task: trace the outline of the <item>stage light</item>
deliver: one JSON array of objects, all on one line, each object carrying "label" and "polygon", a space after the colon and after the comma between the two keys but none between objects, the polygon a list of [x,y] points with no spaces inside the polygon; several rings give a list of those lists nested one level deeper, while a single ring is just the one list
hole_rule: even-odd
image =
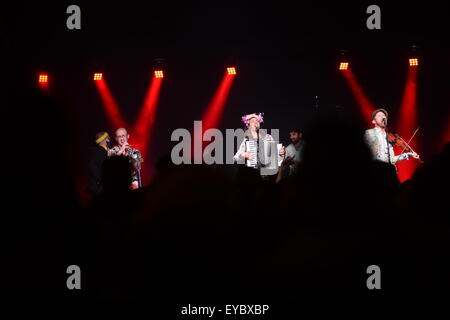
[{"label": "stage light", "polygon": [[[157,135],[154,131],[160,93],[163,82],[164,73],[159,69],[155,69],[154,76],[151,80],[139,114],[136,119],[137,119],[131,131],[133,137],[134,143],[138,148],[144,158],[151,157],[149,151]],[[153,176],[153,169],[150,161],[146,161],[143,165],[143,170],[141,178],[144,185],[150,182]]]},{"label": "stage light", "polygon": [[[416,67],[418,66],[418,58],[412,58],[408,60],[410,65],[408,69],[404,90],[399,112],[403,116],[394,125],[395,130],[403,135],[411,137],[419,125],[418,108],[418,99],[417,95],[418,89],[418,71]],[[419,163],[413,160],[414,161],[403,161],[397,164],[398,172],[398,177],[401,182],[411,179]],[[410,145],[415,151],[420,153],[420,145],[418,140],[414,139],[414,141],[411,141]]]},{"label": "stage light", "polygon": [[367,121],[367,125],[371,126],[371,117],[372,113],[376,108],[374,104],[369,97],[355,75],[350,68],[347,70],[343,70],[341,73],[346,80],[351,90],[351,92],[359,107],[361,114],[363,120]]},{"label": "stage light", "polygon": [[40,73],[42,74],[39,74],[38,81],[41,85],[47,84],[48,82],[48,75],[44,73]]},{"label": "stage light", "polygon": [[103,74],[101,73],[95,73],[94,76],[94,81],[98,81],[102,80],[102,78]]},{"label": "stage light", "polygon": [[228,67],[227,70],[228,75],[236,75],[236,71],[235,67]]},{"label": "stage light", "polygon": [[341,62],[339,68],[339,70],[348,70],[348,67],[349,63],[347,62]]},{"label": "stage light", "polygon": [[101,78],[101,73],[100,76],[94,76],[94,82],[102,100],[103,107],[106,112],[112,128],[117,128],[128,127],[123,118],[120,112],[118,104],[115,99],[106,81]]},{"label": "stage light", "polygon": [[410,58],[409,61],[409,65],[412,67],[414,67],[418,66],[418,59],[416,58]]},{"label": "stage light", "polygon": [[[232,71],[236,72],[235,68],[227,68],[227,72],[223,75],[222,79],[217,88],[209,104],[202,117],[202,131],[204,132],[212,128],[218,128],[221,119],[224,113],[225,108],[233,83],[235,79],[235,72],[233,75]],[[200,160],[201,154],[201,150],[197,150],[194,153],[196,158]]]}]

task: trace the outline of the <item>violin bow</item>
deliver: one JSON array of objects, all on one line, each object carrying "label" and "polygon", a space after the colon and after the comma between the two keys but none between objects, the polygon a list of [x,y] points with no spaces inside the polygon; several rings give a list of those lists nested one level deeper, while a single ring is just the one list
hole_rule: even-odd
[{"label": "violin bow", "polygon": [[[419,130],[420,129],[420,125],[415,131],[407,143],[408,146],[412,140],[415,136]],[[405,147],[402,151],[403,154],[405,150]]]},{"label": "violin bow", "polygon": [[419,131],[420,127],[418,127],[413,134],[410,139],[409,138],[408,145],[410,143],[417,133]]}]

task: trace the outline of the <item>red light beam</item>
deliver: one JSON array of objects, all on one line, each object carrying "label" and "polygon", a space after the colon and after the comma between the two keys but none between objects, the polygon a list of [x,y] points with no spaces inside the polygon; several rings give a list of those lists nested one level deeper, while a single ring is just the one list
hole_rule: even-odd
[{"label": "red light beam", "polygon": [[[407,81],[406,82],[399,115],[396,121],[396,127],[400,135],[407,141],[412,135],[416,129],[418,124],[417,115],[417,69],[414,67],[410,67],[408,73]],[[402,182],[411,178],[418,165],[418,160],[410,159],[398,163],[397,166],[399,170],[399,180]],[[409,145],[419,154],[419,148],[418,137],[415,137]]]},{"label": "red light beam", "polygon": [[119,108],[105,80],[98,76],[97,75],[97,80],[94,81],[101,97],[102,98],[103,106],[107,114],[109,122],[110,122],[111,126],[115,129],[127,126],[120,113]]},{"label": "red light beam", "polygon": [[353,95],[360,108],[363,117],[370,125],[372,118],[372,112],[376,109],[375,106],[366,95],[364,91],[358,82],[355,76],[352,71],[349,69],[342,72],[349,85],[351,89]]},{"label": "red light beam", "polygon": [[[144,159],[148,158],[148,152],[150,149],[152,138],[152,130],[154,126],[160,91],[163,79],[163,76],[159,77],[155,75],[152,80],[143,103],[143,105],[137,121],[133,129],[133,139],[136,143],[134,144],[141,152]],[[142,176],[143,184],[146,184],[151,178],[151,167],[146,164],[150,164],[150,161],[144,161],[145,169],[143,172],[144,176]]]},{"label": "red light beam", "polygon": [[202,122],[203,132],[211,128],[215,128],[219,125],[230,90],[235,77],[233,73],[230,74],[228,70],[222,79],[220,84],[208,106],[202,118]]}]

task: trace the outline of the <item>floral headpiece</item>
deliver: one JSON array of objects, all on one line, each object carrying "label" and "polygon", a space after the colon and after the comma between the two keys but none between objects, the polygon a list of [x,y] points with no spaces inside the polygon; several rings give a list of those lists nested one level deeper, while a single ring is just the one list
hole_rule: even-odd
[{"label": "floral headpiece", "polygon": [[249,125],[250,119],[255,118],[257,118],[258,122],[261,123],[263,122],[263,117],[261,113],[258,114],[254,113],[252,114],[245,115],[241,117],[242,122],[247,126]]}]

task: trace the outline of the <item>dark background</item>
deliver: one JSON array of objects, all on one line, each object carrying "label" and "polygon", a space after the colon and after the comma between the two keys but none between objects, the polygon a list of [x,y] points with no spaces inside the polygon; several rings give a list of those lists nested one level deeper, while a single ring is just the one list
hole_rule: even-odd
[{"label": "dark background", "polygon": [[[93,72],[102,71],[127,123],[133,124],[138,114],[152,75],[153,58],[164,58],[168,62],[159,103],[149,165],[171,151],[170,135],[175,128],[193,128],[193,120],[199,120],[217,87],[226,66],[236,64],[238,72],[220,125],[221,129],[241,127],[240,116],[252,112],[265,112],[265,127],[280,128],[281,138],[286,144],[289,130],[298,126],[307,132],[315,112],[315,96],[319,96],[319,111],[337,109],[358,115],[358,107],[345,80],[337,69],[340,49],[348,50],[352,69],[369,98],[377,105],[387,108],[395,122],[408,115],[398,114],[407,72],[408,46],[419,45],[418,99],[421,151],[424,159],[436,153],[447,122],[450,99],[447,91],[449,68],[448,5],[440,3],[376,2],[381,8],[382,30],[366,29],[366,8],[373,2],[353,3],[259,1],[255,2],[231,1],[197,2],[193,1],[97,2],[57,2],[41,1],[37,3],[2,4],[2,50],[4,54],[4,69],[11,75],[1,80],[9,84],[19,81],[35,85],[37,72],[44,70],[50,74],[51,94],[57,98],[70,121],[72,159],[77,173],[83,172],[95,133],[104,129],[112,133],[92,78]],[[73,3],[81,7],[81,30],[67,30],[65,9]],[[14,128],[20,128],[20,121],[11,121]],[[36,136],[33,141],[39,145],[43,140]],[[45,143],[52,143],[51,137],[45,137]],[[342,137],[329,137],[339,143]],[[27,116],[27,110],[20,110],[22,116]],[[12,89],[20,93],[20,85]],[[412,133],[402,133],[408,138]]]}]

